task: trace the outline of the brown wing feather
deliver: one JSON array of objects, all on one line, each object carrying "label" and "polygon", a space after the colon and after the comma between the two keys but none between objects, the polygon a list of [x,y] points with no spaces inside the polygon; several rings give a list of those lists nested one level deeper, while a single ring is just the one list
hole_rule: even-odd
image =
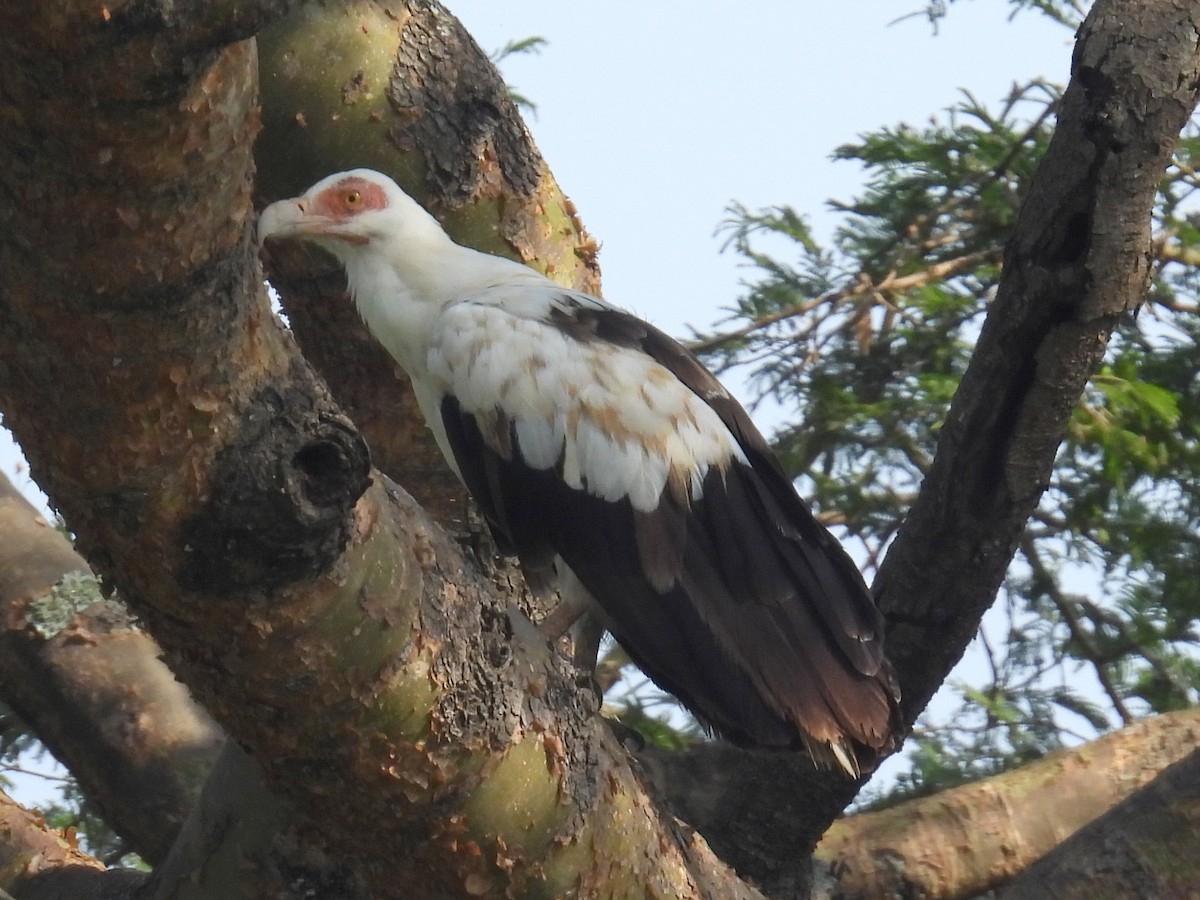
[{"label": "brown wing feather", "polygon": [[580,339],[598,339],[647,353],[715,411],[737,440],[759,481],[760,511],[771,517],[799,553],[788,560],[814,603],[820,603],[822,593],[830,595],[832,600],[819,609],[832,637],[863,674],[877,674],[882,662],[882,620],[858,569],[834,537],[814,518],[808,505],[799,497],[767,442],[741,406],[691,352],[669,336],[632,315],[617,309],[574,306],[570,317],[565,310],[558,313],[555,324],[575,323],[570,333]]}]

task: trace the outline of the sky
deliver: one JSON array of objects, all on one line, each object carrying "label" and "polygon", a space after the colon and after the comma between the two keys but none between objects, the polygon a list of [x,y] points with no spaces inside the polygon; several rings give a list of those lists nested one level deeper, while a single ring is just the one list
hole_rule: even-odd
[{"label": "sky", "polygon": [[[1009,19],[1010,5],[999,0],[953,2],[935,33],[917,0],[857,0],[853,4],[799,3],[794,0],[746,0],[738,4],[700,4],[678,0],[615,0],[592,4],[538,0],[444,0],[487,52],[535,34],[548,42],[539,54],[510,57],[502,66],[509,83],[538,106],[526,119],[540,150],[590,232],[600,241],[604,295],[675,335],[685,336],[689,326],[707,330],[736,299],[741,281],[752,274],[725,252],[717,229],[733,201],[752,209],[788,204],[807,216],[819,237],[830,235],[836,219],[826,206],[828,199],[850,200],[862,185],[862,172],[854,163],[830,161],[831,151],[866,131],[903,122],[919,126],[944,113],[964,89],[989,106],[998,103],[1016,82],[1039,76],[1066,82],[1073,35],[1032,12]],[[6,432],[0,435],[0,469],[37,502],[43,503]],[[758,421],[768,433],[775,423]]]}]

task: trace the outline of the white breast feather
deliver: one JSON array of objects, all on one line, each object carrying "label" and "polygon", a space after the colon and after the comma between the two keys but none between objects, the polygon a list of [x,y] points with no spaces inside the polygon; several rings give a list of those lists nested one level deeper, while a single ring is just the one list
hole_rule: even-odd
[{"label": "white breast feather", "polygon": [[[635,510],[653,511],[672,476],[696,500],[708,469],[727,466],[732,459],[745,461],[744,454],[717,414],[664,367],[642,353],[601,342],[578,342],[543,320],[553,297],[563,292],[550,286],[542,293],[522,285],[518,303],[501,288],[444,306],[433,329],[427,355],[429,388],[423,407],[437,394],[451,393],[465,412],[483,418],[499,409],[514,424],[517,445],[526,464],[543,470],[561,463],[564,480],[571,486],[613,502],[628,496]],[[426,409],[431,422],[440,420],[440,410]]]},{"label": "white breast feather", "polygon": [[526,462],[535,469],[546,469],[554,466],[560,457],[565,435],[565,417],[557,416],[549,420],[525,416],[516,419],[515,424],[517,443]]}]

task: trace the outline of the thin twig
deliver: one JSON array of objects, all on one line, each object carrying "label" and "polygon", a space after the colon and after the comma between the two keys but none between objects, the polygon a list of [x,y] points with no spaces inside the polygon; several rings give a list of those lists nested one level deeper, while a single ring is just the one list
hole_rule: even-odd
[{"label": "thin twig", "polygon": [[933,264],[922,270],[902,276],[890,273],[877,283],[861,274],[851,286],[757,318],[739,328],[692,342],[688,346],[693,353],[704,353],[749,336],[759,330],[782,321],[807,314],[823,304],[837,305],[865,295],[901,292],[923,286],[931,282],[952,277],[983,263],[998,260],[1000,253],[999,249],[974,252]]},{"label": "thin twig", "polygon": [[1093,667],[1102,688],[1108,696],[1124,725],[1130,724],[1136,718],[1127,707],[1124,700],[1109,674],[1107,664],[1102,661],[1100,652],[1091,635],[1084,627],[1071,599],[1065,596],[1059,589],[1053,574],[1049,571],[1036,547],[1027,536],[1021,540],[1021,552],[1030,566],[1037,583],[1051,600],[1062,616],[1073,639],[1079,643]]},{"label": "thin twig", "polygon": [[41,778],[45,780],[63,783],[69,783],[71,779],[65,776],[50,774],[28,769],[17,765],[4,763],[6,764],[0,764],[0,770],[17,774]]}]

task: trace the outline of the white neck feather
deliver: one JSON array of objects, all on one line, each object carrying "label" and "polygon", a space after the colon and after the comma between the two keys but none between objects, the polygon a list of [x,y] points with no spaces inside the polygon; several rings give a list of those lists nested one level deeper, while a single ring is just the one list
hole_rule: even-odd
[{"label": "white neck feather", "polygon": [[549,285],[542,275],[519,263],[466,248],[454,243],[431,216],[397,216],[363,245],[338,242],[330,248],[345,267],[352,296],[368,329],[410,374],[424,370],[430,332],[440,311],[448,304],[496,286],[520,283]]}]

